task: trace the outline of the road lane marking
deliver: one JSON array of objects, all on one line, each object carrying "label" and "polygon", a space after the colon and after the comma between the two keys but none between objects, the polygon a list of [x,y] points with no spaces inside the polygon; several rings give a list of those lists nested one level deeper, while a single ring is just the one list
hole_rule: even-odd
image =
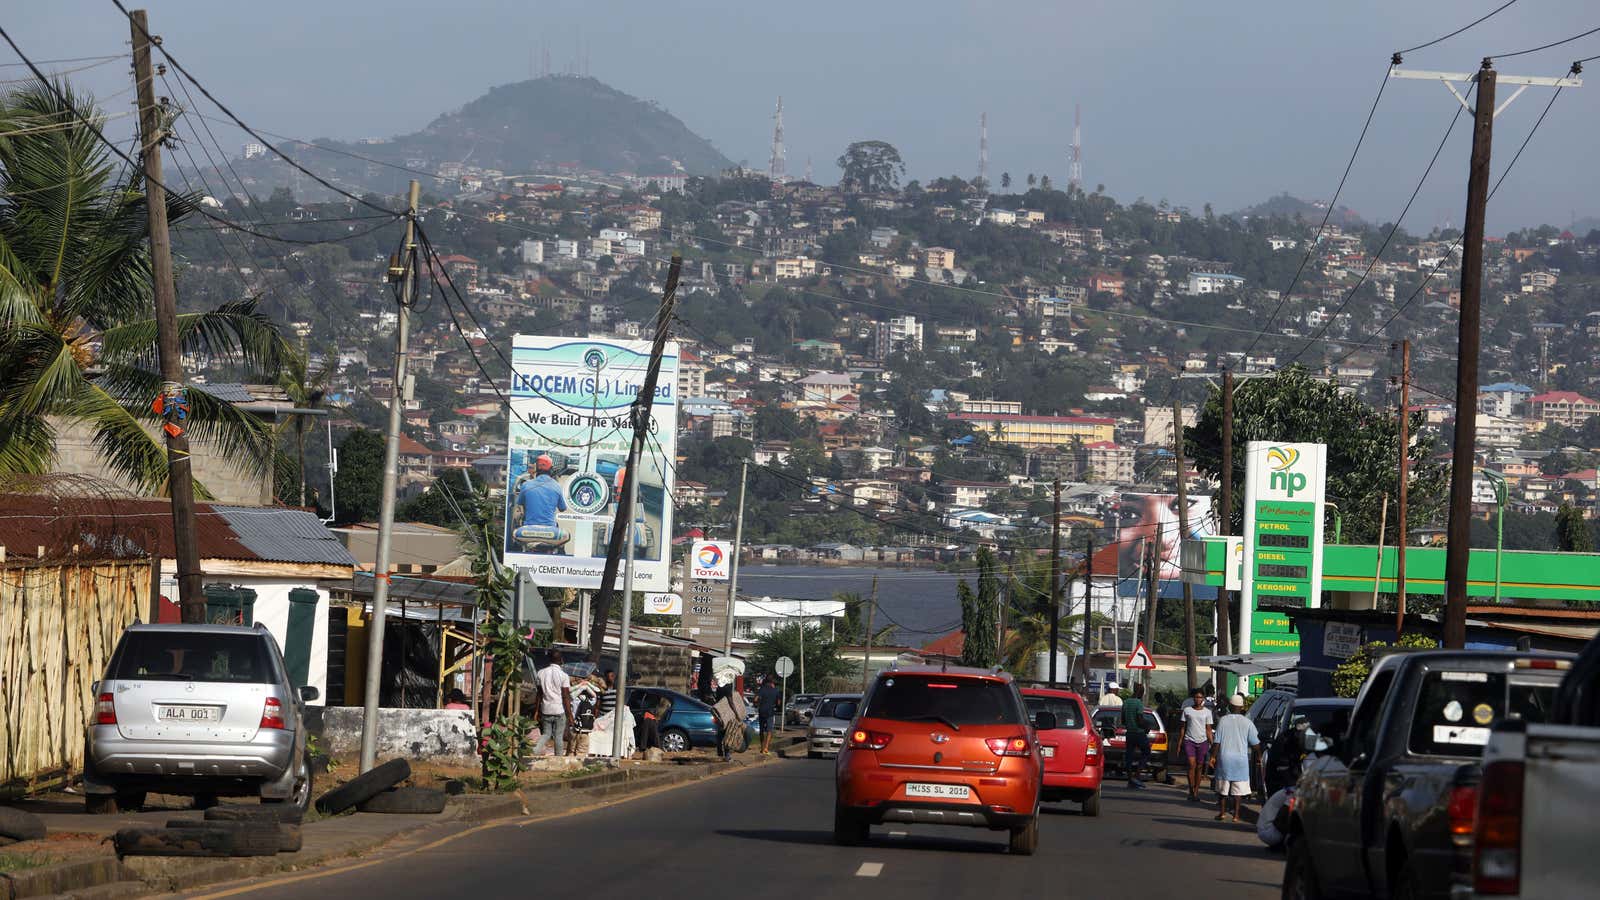
[{"label": "road lane marking", "polygon": [[854,875],[860,877],[877,877],[881,872],[883,868],[883,864],[879,862],[863,862]]},{"label": "road lane marking", "polygon": [[901,831],[888,831],[889,836],[894,837],[903,837],[907,836],[907,832]]}]

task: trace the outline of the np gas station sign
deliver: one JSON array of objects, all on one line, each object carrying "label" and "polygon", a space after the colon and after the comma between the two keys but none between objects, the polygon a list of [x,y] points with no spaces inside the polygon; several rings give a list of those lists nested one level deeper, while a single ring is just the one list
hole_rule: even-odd
[{"label": "np gas station sign", "polygon": [[1254,441],[1247,444],[1243,568],[1241,580],[1244,608],[1251,611],[1239,621],[1241,652],[1291,652],[1298,649],[1298,636],[1290,632],[1289,619],[1282,612],[1286,607],[1313,607],[1321,593],[1323,526],[1325,514],[1326,446],[1321,444],[1296,444]]}]

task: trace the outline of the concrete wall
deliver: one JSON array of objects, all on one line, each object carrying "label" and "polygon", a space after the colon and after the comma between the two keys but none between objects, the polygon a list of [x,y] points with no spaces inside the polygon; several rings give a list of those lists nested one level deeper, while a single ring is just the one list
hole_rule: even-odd
[{"label": "concrete wall", "polygon": [[[249,506],[271,505],[273,483],[270,469],[264,473],[250,473],[231,458],[222,454],[213,442],[197,440],[191,444],[195,477],[218,503]],[[115,477],[107,470],[103,453],[94,443],[93,430],[79,421],[52,418],[49,423],[57,430],[55,472],[91,476],[107,480],[136,494],[145,495],[131,483]],[[146,424],[146,431],[159,441],[155,427]]]},{"label": "concrete wall", "polygon": [[[377,755],[380,761],[395,757],[462,765],[476,765],[478,761],[476,733],[469,710],[400,709],[387,708],[379,710]],[[333,755],[355,754],[360,751],[363,711],[362,707],[327,707],[316,711],[310,722],[311,733],[319,735],[323,752]]]},{"label": "concrete wall", "polygon": [[[264,624],[277,640],[281,651],[286,638],[290,603],[289,592],[301,588],[317,591],[318,599],[311,644],[307,684],[317,687],[320,695],[313,705],[323,705],[327,691],[327,668],[329,591],[314,579],[294,580],[277,577],[208,574],[203,577],[203,584],[233,585],[251,589],[257,594],[253,610],[254,622]],[[163,597],[175,600],[179,596],[174,561],[168,560],[164,565],[161,590]]]}]

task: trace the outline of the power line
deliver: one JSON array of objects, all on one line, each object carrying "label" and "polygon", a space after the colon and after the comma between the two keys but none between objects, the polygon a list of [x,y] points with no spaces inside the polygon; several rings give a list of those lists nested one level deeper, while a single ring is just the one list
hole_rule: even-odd
[{"label": "power line", "polygon": [[1517,2],[1517,0],[1508,0],[1505,3],[1477,19],[1449,33],[1426,42],[1403,50],[1397,51],[1397,55],[1402,55],[1433,46],[1456,36],[1486,21]]},{"label": "power line", "polygon": [[1485,58],[1492,59],[1504,59],[1533,53],[1563,45],[1600,32],[1600,27],[1596,27],[1575,35],[1528,49],[1505,53],[1492,54]]}]

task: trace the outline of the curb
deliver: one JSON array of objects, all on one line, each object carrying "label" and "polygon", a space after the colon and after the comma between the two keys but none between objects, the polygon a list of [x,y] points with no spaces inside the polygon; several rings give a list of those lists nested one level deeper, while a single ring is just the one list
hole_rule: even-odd
[{"label": "curb", "polygon": [[137,877],[114,856],[107,855],[99,858],[69,862],[9,873],[0,874],[0,900],[17,900],[67,894],[75,895],[79,892],[111,886],[121,887],[116,896],[128,896],[138,883]]}]

